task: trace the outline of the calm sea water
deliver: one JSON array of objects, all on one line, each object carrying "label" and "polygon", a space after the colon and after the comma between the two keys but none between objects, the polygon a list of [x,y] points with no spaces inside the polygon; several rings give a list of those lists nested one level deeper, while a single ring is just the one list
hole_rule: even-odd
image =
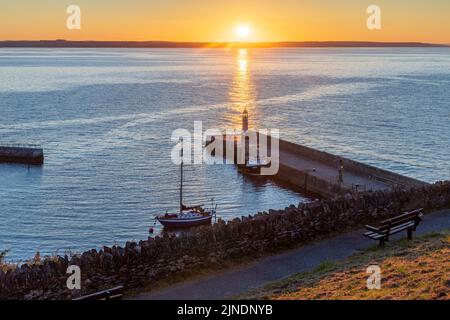
[{"label": "calm sea water", "polygon": [[[385,48],[381,49],[261,49],[253,50],[175,49],[0,49],[0,142],[42,143],[46,154],[46,166],[39,168],[0,164],[0,249],[11,249],[9,259],[29,258],[37,249],[46,254],[69,249],[77,251],[99,246],[146,238],[153,215],[177,207],[179,171],[170,159],[172,130],[179,128],[193,130],[194,121],[201,120],[205,128],[240,127],[240,114],[245,106],[249,110],[252,127],[280,129],[282,137],[426,181],[449,179],[450,170],[450,49],[412,48],[404,49]],[[214,197],[219,204],[219,215],[225,219],[251,214],[271,208],[277,209],[306,200],[303,196],[266,181],[254,181],[240,176],[232,166],[188,166],[186,174],[185,196],[191,204]]]}]

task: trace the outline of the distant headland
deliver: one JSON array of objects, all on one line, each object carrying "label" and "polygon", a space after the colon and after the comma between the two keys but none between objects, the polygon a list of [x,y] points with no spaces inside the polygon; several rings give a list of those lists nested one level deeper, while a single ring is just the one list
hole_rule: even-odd
[{"label": "distant headland", "polygon": [[355,41],[325,41],[321,42],[317,41],[297,42],[232,42],[234,43],[220,42],[211,43],[207,42],[180,42],[158,41],[79,41],[57,40],[49,40],[25,41],[0,41],[0,47],[17,47],[56,48],[228,48],[232,47],[236,48],[274,48],[279,47],[294,48],[298,47],[303,48],[340,47],[344,48],[347,47],[449,47],[449,45],[417,42],[377,42]]}]

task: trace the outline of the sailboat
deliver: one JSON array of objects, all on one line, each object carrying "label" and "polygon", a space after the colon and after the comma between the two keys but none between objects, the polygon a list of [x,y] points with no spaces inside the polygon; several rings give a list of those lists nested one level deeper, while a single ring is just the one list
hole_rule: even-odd
[{"label": "sailboat", "polygon": [[183,204],[183,147],[181,150],[180,181],[180,189],[179,191],[180,195],[179,212],[173,213],[166,212],[165,214],[157,216],[156,219],[158,221],[166,228],[174,229],[192,227],[207,224],[211,224],[212,218],[216,216],[217,203],[215,206],[213,201],[215,200],[211,199],[211,207],[208,209],[204,207],[204,205],[187,206]]}]

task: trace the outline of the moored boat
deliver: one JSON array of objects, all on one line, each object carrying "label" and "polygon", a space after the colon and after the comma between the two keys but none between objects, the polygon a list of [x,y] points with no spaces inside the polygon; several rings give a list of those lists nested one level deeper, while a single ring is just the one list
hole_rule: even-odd
[{"label": "moored boat", "polygon": [[265,160],[258,159],[253,161],[251,160],[247,161],[245,164],[239,165],[237,166],[239,171],[243,173],[243,174],[255,176],[262,176],[261,173],[261,169],[264,168],[269,168],[270,166],[270,162]]},{"label": "moored boat", "polygon": [[207,210],[204,209],[203,206],[196,206],[194,207],[185,207],[178,213],[167,213],[156,218],[165,228],[171,228],[175,229],[182,228],[192,227],[211,223],[213,215],[215,215],[215,209]]}]

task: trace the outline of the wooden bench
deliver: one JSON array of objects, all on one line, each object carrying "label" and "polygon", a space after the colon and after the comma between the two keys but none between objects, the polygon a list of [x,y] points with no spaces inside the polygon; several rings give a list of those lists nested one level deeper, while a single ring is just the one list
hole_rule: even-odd
[{"label": "wooden bench", "polygon": [[423,218],[423,209],[418,209],[413,211],[405,213],[396,217],[382,221],[379,227],[377,228],[367,225],[364,227],[369,231],[363,235],[371,239],[380,241],[380,246],[384,246],[385,242],[388,241],[390,236],[403,231],[407,230],[407,236],[408,240],[411,240],[413,231],[415,231],[417,227]]},{"label": "wooden bench", "polygon": [[74,299],[72,300],[122,300],[124,287],[123,286],[120,286],[113,288],[88,295]]}]

